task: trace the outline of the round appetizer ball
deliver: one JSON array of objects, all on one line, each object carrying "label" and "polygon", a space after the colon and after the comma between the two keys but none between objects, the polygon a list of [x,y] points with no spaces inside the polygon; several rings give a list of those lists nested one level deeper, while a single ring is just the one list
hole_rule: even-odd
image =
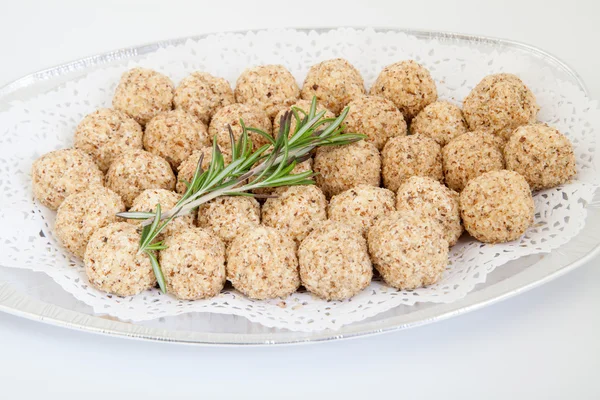
[{"label": "round appetizer ball", "polygon": [[[214,114],[209,127],[208,132],[210,139],[217,137],[217,142],[223,152],[226,153],[231,153],[231,141],[230,137],[229,126],[231,127],[235,140],[239,140],[243,132],[240,119],[244,122],[245,126],[259,129],[272,136],[272,124],[268,115],[261,109],[251,105],[243,104],[232,104],[221,108]],[[248,132],[248,136],[252,141],[255,150],[265,144],[270,143],[267,139],[255,132]]]},{"label": "round appetizer ball", "polygon": [[[156,212],[156,205],[161,204],[161,212],[164,213],[174,208],[180,198],[178,194],[172,191],[163,189],[147,189],[142,192],[133,202],[129,210],[131,212]],[[181,230],[194,226],[194,216],[190,214],[174,218],[164,229],[160,235],[161,239]],[[127,221],[138,226],[141,221],[131,219]]]},{"label": "round appetizer ball", "polygon": [[507,139],[517,127],[528,123],[535,122],[539,108],[534,95],[530,90],[515,74],[502,73],[487,76],[474,88],[464,100],[463,105],[464,116],[471,130],[484,128]]},{"label": "round appetizer ball", "polygon": [[443,167],[446,185],[453,190],[460,192],[469,181],[487,172],[495,170],[500,170],[504,168],[504,158],[501,150],[495,144],[492,140],[486,138],[486,136],[480,132],[469,132],[456,138],[450,142],[442,149]]},{"label": "round appetizer ball", "polygon": [[201,228],[189,228],[169,235],[164,243],[167,248],[160,251],[160,264],[165,280],[167,292],[182,300],[194,300],[210,298],[218,295],[223,288],[226,280],[225,259],[225,245],[220,239]]},{"label": "round appetizer ball", "polygon": [[101,291],[120,296],[132,296],[140,293],[145,290],[150,289],[156,285],[156,280],[150,260],[146,254],[139,252],[140,235],[135,227],[125,222],[116,222],[101,228],[94,232],[90,239],[85,252],[84,263],[86,273],[90,284]]},{"label": "round appetizer ball", "polygon": [[363,134],[367,136],[365,140],[374,144],[380,152],[390,138],[398,136],[405,136],[407,133],[407,126],[402,114],[392,102],[384,98],[375,96],[363,96],[353,100],[348,104],[349,108],[348,116],[344,122],[346,125],[346,132]]},{"label": "round appetizer ball", "polygon": [[237,196],[222,196],[201,205],[198,209],[198,215],[197,219],[198,225],[211,231],[222,240],[226,243],[231,242],[238,234],[247,229],[252,229],[260,225],[260,206],[257,200],[251,197]]},{"label": "round appetizer ball", "polygon": [[211,144],[206,127],[200,122],[196,122],[191,115],[182,110],[172,110],[159,114],[147,123],[143,138],[144,148],[149,152],[163,158],[169,162],[171,166],[175,169],[195,150]]},{"label": "round appetizer ball", "polygon": [[56,236],[63,246],[78,257],[83,258],[88,241],[95,231],[111,223],[122,221],[116,214],[125,211],[125,206],[120,196],[107,188],[97,186],[71,195],[62,203],[57,212],[54,230]]},{"label": "round appetizer ball", "polygon": [[356,186],[360,184],[365,184],[378,187],[380,184],[381,164],[381,160],[379,152],[375,146],[368,142],[363,140],[343,146],[323,146],[318,148],[314,160],[313,168],[316,173],[315,179],[317,184],[328,198]]},{"label": "round appetizer ball", "polygon": [[306,185],[302,186],[293,186],[282,188],[278,188],[273,192],[277,197],[267,199],[262,208],[262,223],[267,226],[276,228],[281,230],[287,234],[299,243],[303,240],[318,223],[327,219],[327,201],[321,189],[313,185]]},{"label": "round appetizer ball", "polygon": [[382,152],[382,174],[384,186],[389,189],[395,192],[405,180],[413,176],[426,176],[439,181],[443,180],[441,147],[437,142],[430,138],[422,136],[404,136],[390,139],[385,146]]},{"label": "round appetizer ball", "polygon": [[45,154],[34,162],[32,166],[32,189],[34,197],[44,205],[55,211],[69,195],[80,192],[94,186],[104,186],[104,176],[90,156],[81,150],[75,149],[61,149]]},{"label": "round appetizer ball", "polygon": [[425,107],[411,122],[410,131],[412,135],[422,135],[433,139],[442,147],[446,145],[450,140],[467,132],[468,128],[461,109],[457,106],[445,101],[437,101]]},{"label": "round appetizer ball", "polygon": [[234,238],[227,250],[227,277],[231,282],[234,288],[250,298],[257,299],[269,299],[288,296],[298,289],[300,282],[296,252],[296,245],[292,238],[277,229],[264,226],[260,226],[254,229],[247,229]]},{"label": "round appetizer ball", "polygon": [[487,243],[502,243],[518,239],[533,223],[534,217],[534,201],[528,184],[524,177],[513,171],[502,170],[488,172],[470,181],[460,195],[460,206],[462,219],[466,230],[479,241]]},{"label": "round appetizer ball", "polygon": [[124,153],[114,160],[107,173],[106,180],[106,186],[120,195],[123,199],[127,208],[131,207],[134,199],[147,189],[158,189],[175,190],[176,179],[168,162],[164,159],[158,156],[143,150],[131,150]]},{"label": "round appetizer ball", "polygon": [[420,213],[413,213],[402,211],[397,211],[380,216],[376,219],[368,234],[368,246],[373,264],[388,285],[401,290],[411,290],[436,283],[441,279],[448,263],[448,257],[449,247],[438,224],[430,218]]},{"label": "round appetizer ball", "polygon": [[208,125],[210,120],[217,110],[224,106],[235,103],[234,93],[230,86],[228,81],[223,78],[217,77],[205,72],[196,71],[182,80],[175,91],[173,101],[176,109],[180,109],[190,114],[199,122]]},{"label": "round appetizer ball", "polygon": [[384,97],[393,102],[400,110],[408,121],[412,120],[418,113],[431,103],[437,100],[437,91],[435,83],[427,69],[413,60],[406,60],[389,65],[384,68],[376,80],[370,91],[371,95]]},{"label": "round appetizer ball", "polygon": [[460,215],[459,198],[459,194],[443,185],[438,181],[427,177],[413,176],[405,181],[398,190],[396,198],[396,210],[414,213],[421,213],[426,216],[439,223],[440,227],[443,231],[443,235],[449,246],[453,246],[457,242],[463,231]]},{"label": "round appetizer ball", "polygon": [[91,155],[94,159],[96,163],[103,172],[107,171],[113,159],[125,151],[136,149],[142,149],[143,144],[142,140],[143,136],[143,132],[141,126],[133,119],[123,112],[114,109],[104,108],[87,115],[80,123],[76,129],[74,137],[74,147],[83,151]]},{"label": "round appetizer ball", "polygon": [[345,106],[355,98],[365,94],[364,81],[359,71],[345,59],[339,58],[321,62],[312,66],[309,70],[303,85],[301,93],[302,98],[310,101],[315,95],[321,105],[332,111],[336,115],[342,112]]},{"label": "round appetizer ball", "polygon": [[289,107],[299,99],[300,93],[298,86],[294,77],[283,65],[262,65],[247,69],[241,74],[237,81],[235,91],[236,102],[257,107],[265,111],[270,119],[275,116],[281,107]]},{"label": "round appetizer ball", "polygon": [[[207,170],[209,167],[212,160],[212,149],[211,145],[195,151],[179,165],[178,170],[177,177],[176,192],[182,194],[186,192],[187,188],[186,181],[188,184],[192,180],[201,156],[203,155],[202,161],[202,165],[203,170]],[[225,166],[231,162],[231,154],[223,152]]]},{"label": "round appetizer ball", "polygon": [[576,160],[572,144],[566,136],[557,130],[544,124],[538,123],[517,128],[508,141],[504,149],[507,169],[515,171],[522,175],[527,181],[533,190],[552,188],[568,181],[576,175]]},{"label": "round appetizer ball", "polygon": [[[273,135],[275,138],[279,134],[280,126],[280,122],[286,111],[291,111],[292,107],[296,108],[300,110],[304,111],[304,113],[300,112],[298,114],[300,118],[304,118],[305,114],[309,113],[311,106],[311,101],[307,100],[300,100],[290,107],[282,108],[277,114],[274,118],[273,123]],[[335,115],[330,111],[324,107],[317,103],[316,112],[317,113],[325,111],[323,118],[335,118]],[[297,123],[296,118],[292,116],[291,120],[289,134],[288,136],[291,137],[296,129]]]},{"label": "round appetizer ball", "polygon": [[172,110],[173,102],[174,86],[171,80],[166,76],[154,70],[142,68],[133,68],[123,74],[115,92],[112,103],[114,108],[125,113],[137,121],[139,124],[144,125],[155,116],[162,112]]},{"label": "round appetizer ball", "polygon": [[311,232],[302,242],[298,250],[299,269],[301,281],[308,291],[325,300],[343,300],[353,297],[364,289],[370,284],[372,277],[372,265],[368,253],[366,240],[358,231],[343,223],[336,221],[327,221],[322,223]]},{"label": "round appetizer ball", "polygon": [[375,217],[395,210],[395,196],[393,192],[387,189],[362,184],[336,195],[331,198],[328,208],[328,216],[330,220],[338,221],[346,224],[366,236],[368,230],[372,224]]}]

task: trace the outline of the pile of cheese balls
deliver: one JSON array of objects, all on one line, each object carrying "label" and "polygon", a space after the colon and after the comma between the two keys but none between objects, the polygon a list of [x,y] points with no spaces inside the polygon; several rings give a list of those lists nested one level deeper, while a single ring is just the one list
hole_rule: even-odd
[{"label": "pile of cheese balls", "polygon": [[[498,74],[483,78],[459,106],[438,99],[436,86],[429,71],[415,61],[403,61],[385,67],[367,94],[361,73],[345,59],[332,59],[311,67],[301,89],[285,66],[263,65],[244,70],[233,91],[226,80],[203,72],[194,72],[175,86],[168,77],[151,69],[135,68],[124,73],[114,95],[112,109],[100,109],[84,117],[74,133],[74,148],[50,152],[33,163],[33,195],[43,204],[57,211],[55,234],[64,246],[83,260],[90,283],[98,289],[121,296],[134,295],[157,285],[148,256],[138,253],[140,235],[139,222],[119,220],[115,214],[122,211],[153,211],[158,202],[164,211],[173,207],[193,174],[202,153],[204,169],[210,164],[211,142],[214,137],[228,158],[230,125],[236,138],[243,132],[238,120],[271,134],[278,132],[280,116],[295,105],[307,111],[314,95],[329,118],[339,114],[348,105],[350,110],[345,123],[347,132],[366,134],[366,139],[346,146],[317,148],[314,157],[296,166],[296,172],[312,169],[317,173],[315,185],[278,188],[260,191],[276,195],[260,204],[254,197],[221,197],[200,206],[196,213],[175,219],[161,235],[168,248],[158,253],[168,292],[180,299],[201,299],[219,295],[227,280],[240,292],[253,299],[283,298],[302,286],[318,297],[332,301],[351,298],[370,284],[374,266],[387,285],[406,291],[439,282],[448,263],[449,247],[456,243],[464,230],[480,242],[497,243],[518,239],[534,221],[533,191],[563,184],[576,175],[575,156],[569,138],[550,126],[536,122],[538,108],[534,95],[516,75]],[[250,133],[256,147],[266,142],[262,136]]]}]

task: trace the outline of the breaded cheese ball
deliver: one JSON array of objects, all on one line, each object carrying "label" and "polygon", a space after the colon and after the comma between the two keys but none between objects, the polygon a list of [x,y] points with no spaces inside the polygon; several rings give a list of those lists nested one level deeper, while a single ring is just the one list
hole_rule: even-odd
[{"label": "breaded cheese ball", "polygon": [[[273,119],[273,137],[277,137],[279,133],[280,127],[280,122],[286,111],[291,111],[292,107],[298,108],[308,114],[310,110],[311,106],[311,100],[299,100],[294,104],[290,107],[286,107],[281,109]],[[323,111],[325,111],[323,118],[334,118],[335,116],[333,113],[318,103],[317,102],[316,113]],[[292,115],[290,126],[289,135],[287,136],[291,137],[296,129],[296,118]],[[306,115],[299,111],[298,114],[301,119]]]},{"label": "breaded cheese ball", "polygon": [[132,296],[156,286],[156,279],[149,259],[146,254],[139,252],[140,235],[135,227],[125,222],[116,222],[99,229],[91,236],[85,252],[84,263],[86,274],[91,285],[102,291],[120,296]]},{"label": "breaded cheese ball", "polygon": [[428,105],[437,100],[437,89],[435,83],[427,69],[413,60],[406,60],[386,66],[381,72],[370,90],[370,94],[374,96],[380,96],[392,101],[400,110],[408,121],[412,120],[418,113]]},{"label": "breaded cheese ball", "polygon": [[[244,104],[232,104],[221,108],[215,113],[212,119],[208,130],[209,138],[213,138],[217,135],[217,142],[223,152],[231,152],[231,141],[228,126],[231,126],[236,143],[240,139],[243,130],[239,120],[242,119],[246,127],[250,127],[259,129],[272,136],[272,124],[268,115],[261,109],[255,106]],[[265,144],[270,143],[267,139],[255,132],[248,132],[248,136],[252,141],[255,150]]]},{"label": "breaded cheese ball", "polygon": [[469,181],[486,172],[496,170],[500,170],[504,168],[504,158],[502,152],[492,141],[488,139],[480,132],[469,132],[456,138],[450,142],[442,149],[443,167],[446,185],[453,190],[460,192]]},{"label": "breaded cheese ball", "polygon": [[522,175],[527,181],[532,190],[551,188],[566,182],[576,175],[576,160],[572,144],[566,136],[557,130],[544,124],[523,125],[515,130],[504,149],[507,169],[515,171]]},{"label": "breaded cheese ball", "polygon": [[493,133],[508,139],[514,130],[519,126],[536,121],[537,114],[539,110],[535,97],[531,91],[516,75],[503,73],[485,76],[463,101],[463,112],[469,127],[472,131],[484,128]]},{"label": "breaded cheese ball", "polygon": [[378,187],[380,183],[381,161],[379,152],[375,146],[368,142],[362,140],[357,142],[342,146],[323,146],[318,148],[314,160],[313,168],[316,173],[315,179],[317,184],[328,198],[356,186],[360,184],[365,184]]},{"label": "breaded cheese ball", "polygon": [[236,236],[227,249],[227,278],[232,284],[234,288],[250,298],[262,300],[288,296],[298,289],[300,282],[296,252],[296,245],[292,238],[277,229],[260,225],[254,229],[248,229]]},{"label": "breaded cheese ball", "polygon": [[197,221],[199,226],[213,232],[218,237],[226,243],[231,242],[238,234],[247,229],[252,229],[260,225],[260,206],[257,200],[251,197],[239,196],[222,196],[201,205],[198,209]]},{"label": "breaded cheese ball", "polygon": [[166,76],[156,71],[149,69],[137,67],[127,71],[123,74],[115,92],[112,103],[114,108],[123,112],[131,117],[143,126],[155,116],[162,112],[171,110],[173,105],[174,86],[172,81]]},{"label": "breaded cheese ball", "polygon": [[[192,179],[196,170],[199,161],[202,154],[204,155],[202,165],[203,170],[207,170],[209,167],[212,160],[212,149],[211,145],[195,151],[179,165],[178,170],[177,177],[176,192],[182,194],[186,192],[187,188],[185,182],[189,183]],[[225,166],[231,162],[231,153],[222,152],[224,158]]]},{"label": "breaded cheese ball", "polygon": [[160,263],[165,280],[167,292],[182,300],[194,300],[210,298],[218,295],[223,288],[226,280],[225,259],[225,245],[220,239],[201,228],[189,228],[169,235],[165,241],[166,250],[160,250]]},{"label": "breaded cheese ball", "polygon": [[363,96],[355,99],[348,104],[350,110],[344,123],[346,124],[346,132],[363,134],[367,136],[365,140],[374,144],[380,152],[391,137],[402,136],[406,136],[407,132],[407,126],[402,114],[392,102],[382,97],[374,96]]},{"label": "breaded cheese ball", "polygon": [[351,64],[347,60],[340,58],[327,60],[314,65],[310,68],[304,82],[301,93],[301,97],[306,100],[311,101],[315,95],[319,103],[337,115],[342,112],[345,106],[355,98],[365,94],[364,81],[359,71]]},{"label": "breaded cheese ball", "polygon": [[468,127],[461,109],[455,105],[445,101],[436,101],[426,106],[412,121],[410,127],[411,134],[416,135],[422,135],[434,139],[440,146],[444,147],[450,140],[467,132]]},{"label": "breaded cheese ball", "polygon": [[208,125],[210,120],[217,110],[224,106],[235,103],[235,97],[228,81],[223,78],[217,77],[205,72],[195,71],[181,81],[175,91],[173,101],[176,109],[180,109],[187,112],[194,117],[196,121]]},{"label": "breaded cheese ball", "polygon": [[90,156],[81,150],[75,149],[62,149],[47,153],[35,161],[32,165],[32,189],[34,197],[44,205],[55,211],[69,195],[80,192],[94,186],[104,186],[104,176]]},{"label": "breaded cheese ball", "polygon": [[344,300],[352,297],[360,292],[370,284],[372,277],[372,265],[368,253],[366,240],[358,231],[343,223],[336,221],[325,221],[317,226],[302,242],[298,250],[299,270],[302,283],[308,291],[325,300]]},{"label": "breaded cheese ball", "polygon": [[443,185],[438,181],[427,177],[413,176],[405,181],[398,190],[396,197],[396,210],[415,213],[420,213],[438,222],[443,231],[443,235],[449,246],[453,246],[457,242],[463,231],[460,215],[459,198],[459,194]]},{"label": "breaded cheese ball", "polygon": [[262,208],[262,223],[266,226],[273,227],[281,230],[287,234],[298,243],[302,241],[318,223],[327,219],[327,201],[322,191],[314,185],[304,185],[300,186],[292,186],[281,188],[277,188],[273,193],[278,197],[267,199]]},{"label": "breaded cheese ball", "polygon": [[62,203],[57,212],[54,230],[57,238],[67,249],[78,257],[83,258],[87,244],[92,234],[99,229],[109,224],[122,221],[116,214],[125,211],[125,206],[120,196],[107,188],[96,186],[71,195]]},{"label": "breaded cheese ball", "polygon": [[329,203],[328,210],[328,219],[344,223],[366,236],[368,230],[372,224],[374,219],[378,216],[395,210],[395,196],[393,192],[387,189],[362,184],[357,186],[332,197]]},{"label": "breaded cheese ball", "polygon": [[395,192],[404,181],[412,176],[426,176],[439,181],[443,180],[441,147],[433,139],[422,136],[403,136],[390,139],[385,146],[382,152],[382,171],[383,183],[385,187]]},{"label": "breaded cheese ball", "polygon": [[142,140],[143,136],[143,132],[141,126],[133,119],[123,112],[114,109],[102,108],[86,116],[79,124],[76,129],[74,136],[74,147],[83,151],[91,155],[102,172],[106,172],[113,159],[125,151],[135,149],[142,149],[143,144]]},{"label": "breaded cheese ball", "polygon": [[[129,210],[131,212],[155,212],[157,203],[161,205],[161,212],[164,213],[174,208],[181,196],[172,191],[163,189],[145,189],[140,195],[135,198]],[[194,226],[194,217],[191,213],[173,219],[164,229],[160,234],[161,240],[165,237],[184,229]],[[139,226],[141,221],[131,219],[126,221]]]},{"label": "breaded cheese ball", "polygon": [[238,103],[255,106],[265,111],[269,118],[273,118],[282,107],[288,107],[295,103],[300,97],[300,91],[293,75],[282,65],[262,65],[246,69],[240,76],[237,81],[235,89],[235,98]]},{"label": "breaded cheese ball", "polygon": [[471,235],[481,242],[490,243],[502,243],[518,239],[533,223],[535,211],[533,198],[528,184],[524,177],[513,171],[501,170],[488,172],[470,181],[460,195],[460,202],[461,214],[465,228]]},{"label": "breaded cheese ball", "polygon": [[117,193],[123,198],[125,205],[130,208],[135,198],[141,194],[141,192],[147,189],[159,189],[174,190],[176,182],[176,178],[168,162],[164,159],[158,156],[143,150],[131,150],[124,153],[114,160],[109,169],[106,176],[106,186]]}]

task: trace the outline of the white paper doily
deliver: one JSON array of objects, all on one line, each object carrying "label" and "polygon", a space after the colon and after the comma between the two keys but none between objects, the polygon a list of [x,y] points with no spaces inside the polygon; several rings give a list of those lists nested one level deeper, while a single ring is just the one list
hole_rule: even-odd
[{"label": "white paper doily", "polygon": [[590,101],[578,87],[554,78],[551,72],[534,68],[516,53],[508,52],[485,54],[468,46],[444,44],[434,40],[424,41],[400,32],[376,32],[372,30],[340,29],[321,33],[285,30],[216,35],[159,50],[134,64],[158,70],[170,76],[176,83],[194,70],[203,70],[228,79],[232,85],[243,70],[252,64],[283,63],[301,84],[310,66],[322,60],[337,57],[345,57],[360,70],[368,88],[384,66],[402,59],[415,59],[429,69],[437,83],[439,97],[459,104],[477,82],[486,75],[505,71],[518,74],[534,92],[541,107],[539,119],[552,125],[568,135],[575,147],[578,171],[577,180],[567,185],[535,194],[536,213],[535,224],[519,241],[498,245],[488,245],[463,238],[451,251],[450,263],[442,281],[429,287],[412,291],[398,291],[375,281],[359,295],[344,302],[325,302],[306,293],[297,293],[284,300],[256,301],[248,299],[234,291],[225,291],[214,299],[199,301],[179,301],[156,290],[148,291],[134,297],[122,298],[105,294],[89,286],[80,261],[73,258],[56,242],[53,235],[54,213],[32,201],[30,171],[32,162],[43,154],[55,149],[71,147],[74,128],[84,116],[99,107],[110,105],[113,92],[125,67],[111,67],[98,70],[77,81],[71,81],[61,88],[24,102],[15,102],[9,110],[0,114],[0,216],[0,265],[45,272],[74,297],[93,307],[94,312],[128,320],[139,321],[197,311],[239,315],[267,326],[302,331],[332,329],[367,318],[400,305],[412,305],[418,302],[448,303],[463,297],[498,266],[522,256],[551,251],[574,237],[585,224],[586,206],[591,200],[598,184],[595,160],[596,136],[600,127],[600,114],[597,103]]}]

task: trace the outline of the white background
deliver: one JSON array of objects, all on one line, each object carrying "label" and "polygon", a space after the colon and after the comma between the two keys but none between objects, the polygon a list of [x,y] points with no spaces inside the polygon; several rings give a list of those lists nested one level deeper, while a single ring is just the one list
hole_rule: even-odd
[{"label": "white background", "polygon": [[[353,398],[376,399],[385,394],[404,399],[596,399],[600,398],[600,272],[597,259],[562,278],[513,299],[461,317],[412,330],[361,339],[308,346],[261,348],[206,348],[142,342],[99,336],[48,326],[0,313],[0,398],[106,398],[110,397],[157,398]],[[283,1],[264,3],[250,0],[201,2],[159,1],[1,1],[0,6],[0,85],[31,72],[88,55],[152,41],[217,31],[272,27],[351,26],[392,26],[480,34],[522,41],[540,47],[560,57],[581,74],[595,100],[600,98],[599,52],[600,28],[600,3],[596,1],[461,1],[440,0],[335,2]]]}]

